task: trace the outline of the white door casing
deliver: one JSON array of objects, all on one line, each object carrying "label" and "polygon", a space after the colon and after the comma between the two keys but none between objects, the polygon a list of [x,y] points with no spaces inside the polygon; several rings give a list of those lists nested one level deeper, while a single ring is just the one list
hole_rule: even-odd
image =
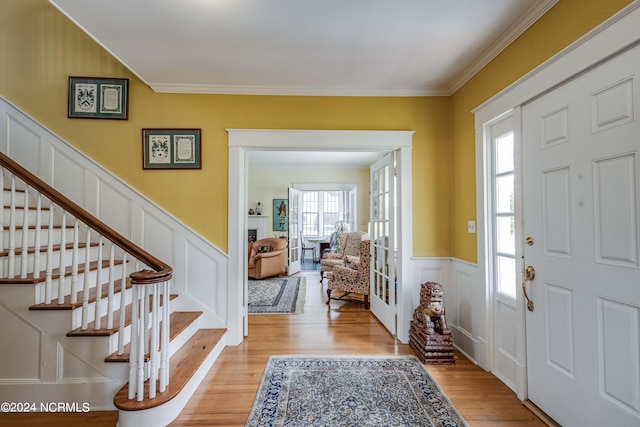
[{"label": "white door casing", "polygon": [[395,153],[391,152],[378,160],[370,167],[370,228],[371,250],[371,278],[370,293],[371,311],[392,334],[396,336],[397,326],[397,310],[396,301],[397,297],[396,278],[397,255],[396,246],[396,189],[395,166]]},{"label": "white door casing", "polygon": [[[469,347],[467,351],[480,366],[487,370],[493,370],[493,359],[491,353],[493,337],[492,335],[494,318],[491,303],[491,288],[487,266],[488,261],[486,227],[486,175],[485,164],[486,124],[512,111],[516,120],[521,116],[515,111],[521,105],[599,64],[616,54],[640,43],[640,34],[637,30],[640,26],[640,1],[634,1],[585,35],[474,109],[476,136],[476,174],[477,266],[476,280],[485,284],[461,296],[473,301],[472,306],[473,314],[476,320],[473,325],[476,329],[469,336]],[[527,378],[526,365],[522,366],[517,365],[518,374],[526,384]],[[524,321],[516,327],[518,336],[525,337]],[[519,398],[526,399],[526,391],[524,395],[517,394]],[[522,157],[516,154],[516,159]]]},{"label": "white door casing", "polygon": [[535,278],[527,284],[527,291],[534,304],[534,311],[527,312],[526,325],[529,399],[563,426],[640,425],[640,183],[638,171],[640,163],[640,122],[637,117],[640,106],[640,47],[635,47],[569,82],[523,107],[523,156],[524,232],[535,240],[532,246],[525,246],[525,262],[535,268]]},{"label": "white door casing", "polygon": [[301,218],[302,214],[301,203],[301,191],[293,188],[288,188],[288,202],[289,206],[288,219],[288,250],[289,254],[288,259],[288,275],[292,275],[301,271],[301,261],[302,243],[300,234],[302,221]]},{"label": "white door casing", "polygon": [[398,283],[406,283],[407,292],[403,292],[401,287],[398,291],[398,316],[402,326],[398,331],[398,337],[402,343],[408,343],[409,324],[413,313],[412,286],[418,286],[412,283],[411,256],[413,244],[411,199],[412,195],[412,141],[413,131],[326,130],[293,130],[227,129],[229,146],[228,167],[229,174],[228,187],[228,280],[227,305],[228,309],[227,340],[230,345],[237,345],[243,341],[243,321],[246,316],[243,301],[243,291],[247,284],[246,271],[246,221],[247,201],[246,174],[247,170],[246,155],[249,150],[308,151],[376,151],[385,152],[398,150],[399,203],[398,212],[401,219],[398,225],[399,232],[398,249]]}]

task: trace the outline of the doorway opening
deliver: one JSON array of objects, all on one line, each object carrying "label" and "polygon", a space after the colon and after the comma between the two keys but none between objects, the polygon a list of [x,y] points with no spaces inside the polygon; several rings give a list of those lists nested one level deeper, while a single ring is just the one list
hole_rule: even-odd
[{"label": "doorway opening", "polygon": [[[247,190],[248,151],[330,151],[339,152],[376,151],[385,152],[398,150],[399,211],[400,221],[398,247],[398,276],[405,273],[406,283],[410,283],[411,270],[409,266],[412,245],[411,226],[412,222],[411,205],[411,148],[413,131],[346,131],[328,130],[324,131],[228,129],[229,139],[229,224],[228,235],[229,269],[228,276],[230,284],[227,297],[229,344],[234,345],[239,344],[248,332],[246,301],[246,288],[247,284],[246,271],[246,234]],[[408,328],[413,308],[410,291],[403,294],[400,287],[398,293],[398,323],[407,326],[399,329],[398,338],[403,342],[408,342]]]}]

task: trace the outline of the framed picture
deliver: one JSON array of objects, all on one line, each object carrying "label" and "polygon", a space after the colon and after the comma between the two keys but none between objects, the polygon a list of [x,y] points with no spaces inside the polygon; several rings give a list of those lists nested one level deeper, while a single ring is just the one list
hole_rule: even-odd
[{"label": "framed picture", "polygon": [[288,231],[288,199],[273,199],[273,231]]},{"label": "framed picture", "polygon": [[118,119],[124,120],[128,120],[128,79],[101,78],[81,77],[69,77],[68,98],[68,118],[77,118]]},{"label": "framed picture", "polygon": [[143,129],[143,169],[201,169],[201,129]]}]

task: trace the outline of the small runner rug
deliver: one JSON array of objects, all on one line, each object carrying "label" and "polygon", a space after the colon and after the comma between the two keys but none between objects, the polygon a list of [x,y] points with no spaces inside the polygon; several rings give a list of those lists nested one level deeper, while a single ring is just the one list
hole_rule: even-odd
[{"label": "small runner rug", "polygon": [[467,427],[466,423],[418,359],[414,356],[327,356],[272,356],[267,364],[246,426],[288,426],[292,427],[341,426],[372,426]]},{"label": "small runner rug", "polygon": [[249,314],[282,314],[293,313],[298,314],[303,312],[306,289],[306,282],[304,277],[273,277],[259,280],[249,279],[248,284],[248,310]]}]

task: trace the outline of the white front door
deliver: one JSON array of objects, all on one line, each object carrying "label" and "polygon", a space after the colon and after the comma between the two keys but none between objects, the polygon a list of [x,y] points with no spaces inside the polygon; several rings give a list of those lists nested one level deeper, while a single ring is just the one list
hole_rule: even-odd
[{"label": "white front door", "polygon": [[395,152],[390,152],[370,166],[370,228],[371,250],[371,278],[370,297],[371,311],[394,336],[396,333],[396,264],[396,218],[395,199],[396,195],[395,164]]},{"label": "white front door", "polygon": [[523,107],[523,155],[524,235],[532,238],[524,249],[524,262],[535,268],[535,278],[526,284],[526,290],[534,305],[526,315],[528,398],[564,427],[613,426],[640,426],[640,340],[639,179],[638,175],[640,143],[639,103],[640,47],[636,47],[530,103]]},{"label": "white front door", "polygon": [[300,190],[289,188],[288,193],[289,212],[288,213],[288,246],[289,250],[288,271],[288,275],[292,275],[301,271],[301,260],[302,244],[300,231],[302,210],[301,209],[301,203],[302,203]]}]

